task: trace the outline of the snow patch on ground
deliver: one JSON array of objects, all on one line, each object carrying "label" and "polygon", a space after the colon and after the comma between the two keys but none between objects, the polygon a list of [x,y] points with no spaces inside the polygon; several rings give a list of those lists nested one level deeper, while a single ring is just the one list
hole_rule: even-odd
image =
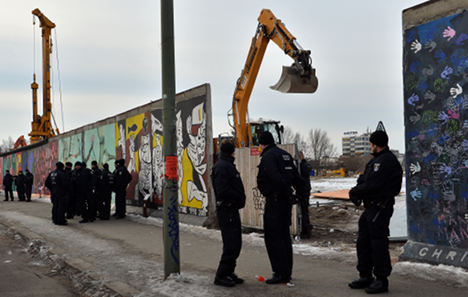
[{"label": "snow patch on ground", "polygon": [[404,262],[397,262],[393,267],[393,272],[401,275],[414,276],[431,281],[442,281],[448,285],[452,286],[461,287],[468,287],[468,271],[462,268],[439,264],[441,265],[432,265],[424,263]]}]

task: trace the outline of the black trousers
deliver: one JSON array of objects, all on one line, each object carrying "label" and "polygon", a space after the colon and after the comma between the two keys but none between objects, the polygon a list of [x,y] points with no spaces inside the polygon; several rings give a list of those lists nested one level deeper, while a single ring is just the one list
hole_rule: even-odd
[{"label": "black trousers", "polygon": [[26,186],[26,197],[27,201],[31,201],[32,189],[32,185],[30,186]]},{"label": "black trousers", "polygon": [[390,255],[388,248],[389,242],[388,238],[389,234],[389,227],[390,219],[393,213],[393,206],[391,206],[381,210],[377,217],[378,210],[379,211],[377,207],[372,207],[365,210],[359,220],[359,232],[356,246],[357,248],[358,263],[357,268],[361,276],[366,277],[372,276],[372,272],[377,278],[385,278],[389,276],[392,270]]},{"label": "black trousers", "polygon": [[11,186],[9,187],[4,187],[5,195],[5,199],[7,202],[10,196],[11,201],[15,200],[14,199],[12,188]]},{"label": "black trousers", "polygon": [[301,235],[304,236],[309,236],[310,234],[310,224],[309,209],[309,205],[310,191],[305,194],[306,196],[302,197],[304,196],[299,197],[298,202],[300,206],[301,212]]},{"label": "black trousers", "polygon": [[108,190],[104,190],[101,195],[101,200],[99,201],[98,208],[99,214],[101,218],[110,218],[111,205],[112,191]]},{"label": "black trousers", "polygon": [[52,206],[52,220],[54,224],[64,224],[66,221],[65,217],[66,201],[66,196],[59,196],[53,195],[51,196]]},{"label": "black trousers", "polygon": [[242,243],[242,238],[241,223],[238,209],[224,209],[218,208],[217,213],[218,221],[221,232],[223,243],[223,251],[216,274],[218,277],[228,276],[234,273],[237,259],[240,254]]},{"label": "black trousers", "polygon": [[119,190],[117,191],[116,192],[116,202],[115,200],[116,206],[116,212],[117,216],[125,216],[126,214],[126,197],[125,199],[126,194],[126,190]]},{"label": "black trousers", "polygon": [[86,192],[80,192],[77,197],[78,201],[78,210],[83,220],[89,220],[91,219],[90,208],[90,193]]},{"label": "black trousers", "polygon": [[267,251],[273,272],[276,276],[289,281],[291,277],[293,264],[292,242],[289,228],[291,223],[291,201],[287,198],[275,198],[267,197],[266,200],[264,215],[264,238]]},{"label": "black trousers", "polygon": [[25,192],[23,188],[17,187],[17,193],[19,201],[25,201],[26,199],[26,197]]},{"label": "black trousers", "polygon": [[71,219],[77,214],[76,209],[76,193],[75,193],[72,191],[68,190],[67,195],[66,211],[66,215],[68,219]]}]

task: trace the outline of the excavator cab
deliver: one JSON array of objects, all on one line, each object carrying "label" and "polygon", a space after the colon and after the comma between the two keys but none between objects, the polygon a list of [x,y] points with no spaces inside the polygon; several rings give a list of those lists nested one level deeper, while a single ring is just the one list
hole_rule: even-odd
[{"label": "excavator cab", "polygon": [[251,135],[252,140],[251,145],[258,146],[259,144],[259,137],[264,131],[268,131],[272,134],[276,144],[282,144],[282,136],[284,128],[279,121],[264,121],[261,119],[258,121],[249,123]]}]

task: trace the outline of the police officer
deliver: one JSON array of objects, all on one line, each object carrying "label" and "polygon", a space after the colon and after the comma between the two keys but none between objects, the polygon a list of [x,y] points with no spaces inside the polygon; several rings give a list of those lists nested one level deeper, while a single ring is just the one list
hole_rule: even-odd
[{"label": "police officer", "polygon": [[86,167],[86,163],[82,160],[81,165],[79,171],[79,175],[77,175],[76,187],[78,196],[79,209],[82,219],[79,223],[86,223],[94,221],[94,219],[91,214],[90,209],[92,209],[92,202],[90,201],[91,197],[91,176],[90,169]]},{"label": "police officer", "polygon": [[71,174],[71,184],[70,188],[72,192],[67,202],[67,218],[72,218],[76,215],[81,217],[81,203],[80,192],[81,190],[78,185],[78,182],[81,178],[81,162],[77,161],[76,163],[75,161],[74,167]]},{"label": "police officer", "polygon": [[400,193],[402,178],[402,168],[394,154],[389,150],[387,133],[383,131],[375,131],[370,135],[371,150],[373,157],[367,164],[364,174],[359,177],[357,185],[350,190],[349,195],[352,202],[358,206],[363,202],[365,209],[359,220],[359,230],[356,248],[357,248],[359,278],[348,284],[352,289],[364,289],[369,295],[388,291],[388,278],[392,269],[388,246],[389,227],[390,219],[393,213],[394,197]]},{"label": "police officer", "polygon": [[125,159],[121,159],[115,162],[116,168],[113,174],[114,176],[114,190],[116,194],[116,213],[112,216],[114,216],[118,219],[123,219],[126,215],[126,189],[132,178],[131,174],[130,174],[125,166]]},{"label": "police officer", "polygon": [[5,194],[5,200],[3,201],[8,201],[10,195],[10,197],[11,201],[14,201],[13,191],[12,188],[13,178],[8,169],[5,171],[5,175],[3,178],[3,186]]},{"label": "police officer", "polygon": [[15,182],[17,192],[19,201],[25,201],[26,199],[25,193],[26,191],[26,180],[22,170],[20,170],[19,169],[18,174],[15,178],[14,182]]},{"label": "police officer", "polygon": [[73,172],[72,167],[74,165],[70,162],[66,162],[65,165],[65,170],[64,170],[66,181],[67,179],[66,196],[66,204],[65,208],[66,216],[67,219],[73,219],[74,215],[74,211],[75,195],[73,189],[74,181],[73,176]]},{"label": "police officer", "polygon": [[300,164],[299,166],[301,178],[304,180],[304,195],[299,196],[298,199],[301,211],[301,235],[300,233],[301,238],[310,238],[310,233],[311,225],[310,227],[309,208],[309,203],[311,187],[310,182],[310,173],[312,168],[305,158],[303,152],[299,152]]},{"label": "police officer", "polygon": [[292,243],[289,228],[291,221],[292,196],[293,194],[292,186],[296,190],[297,194],[304,195],[304,182],[300,177],[291,155],[287,152],[279,148],[275,145],[273,137],[270,132],[266,131],[260,135],[259,140],[260,146],[262,150],[260,163],[258,167],[257,184],[260,191],[266,199],[264,214],[264,239],[273,272],[272,278],[266,280],[267,284],[289,283],[291,279],[292,269]]},{"label": "police officer", "polygon": [[64,164],[61,162],[57,162],[55,170],[49,173],[47,177],[45,182],[45,186],[50,190],[51,194],[51,200],[53,205],[52,210],[52,220],[54,224],[59,225],[67,225],[67,222],[65,218],[65,209],[66,203],[65,199],[66,191],[66,180],[64,172]]},{"label": "police officer", "polygon": [[101,191],[101,177],[102,173],[100,169],[98,167],[97,160],[96,162],[95,160],[91,162],[91,171],[90,169],[91,177],[91,188],[90,211],[90,215],[93,220],[97,217],[98,205],[102,204]]},{"label": "police officer", "polygon": [[221,144],[219,159],[212,169],[211,177],[216,199],[216,211],[223,242],[223,251],[216,274],[214,284],[229,287],[245,282],[240,278],[234,273],[236,262],[241,250],[242,240],[241,224],[239,212],[245,205],[246,198],[242,181],[240,175],[235,166],[233,154],[235,150],[234,145],[230,142],[226,142]]},{"label": "police officer", "polygon": [[104,163],[102,172],[101,177],[102,192],[101,194],[102,200],[98,207],[99,214],[100,214],[99,218],[102,220],[109,220],[110,218],[111,204],[111,200],[112,190],[114,186],[114,177],[113,173],[109,171],[109,167],[107,163]]},{"label": "police officer", "polygon": [[25,179],[25,183],[26,189],[25,187],[26,195],[26,201],[29,202],[31,201],[32,190],[34,179],[34,177],[32,173],[27,169],[26,169]]}]

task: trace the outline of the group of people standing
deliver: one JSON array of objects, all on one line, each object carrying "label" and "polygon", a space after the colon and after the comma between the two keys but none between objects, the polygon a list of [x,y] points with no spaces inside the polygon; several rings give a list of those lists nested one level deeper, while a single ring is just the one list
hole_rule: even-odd
[{"label": "group of people standing", "polygon": [[[402,180],[402,167],[388,147],[388,137],[385,131],[376,131],[370,135],[370,144],[373,157],[366,166],[365,172],[358,177],[357,185],[350,190],[350,199],[357,207],[363,203],[365,209],[359,221],[359,230],[356,249],[357,249],[359,278],[352,281],[348,284],[351,289],[364,289],[369,295],[388,291],[388,278],[392,269],[388,247],[389,223],[393,212],[394,198],[400,191]],[[265,245],[273,273],[272,277],[264,281],[268,284],[291,283],[293,261],[292,242],[290,232],[292,204],[298,202],[303,209],[302,214],[306,237],[310,236],[308,206],[310,191],[310,180],[305,172],[310,172],[310,167],[304,162],[304,158],[300,155],[301,163],[298,170],[291,155],[277,146],[271,132],[263,132],[259,139],[261,154],[261,160],[258,166],[257,187],[265,198],[265,203],[263,219]],[[223,242],[223,250],[214,281],[216,285],[231,287],[245,282],[234,273],[242,244],[242,230],[239,209],[244,207],[246,198],[242,181],[234,163],[234,147],[231,142],[221,144],[219,161],[214,165],[211,176],[216,199],[217,215]]]},{"label": "group of people standing", "polygon": [[33,175],[27,168],[24,175],[22,170],[19,170],[17,175],[13,176],[11,175],[9,170],[6,170],[3,179],[3,186],[5,194],[5,198],[4,201],[9,201],[9,199],[14,202],[13,189],[13,184],[15,184],[18,198],[19,201],[25,201],[30,202],[31,198],[32,190],[34,179]]},{"label": "group of people standing", "polygon": [[119,219],[126,217],[126,204],[125,197],[126,189],[132,178],[125,166],[125,161],[122,159],[115,161],[115,168],[114,172],[110,172],[109,167],[107,163],[102,164],[102,169],[100,169],[96,161],[91,161],[91,168],[87,168],[86,162],[77,162],[73,165],[70,161],[65,164],[57,161],[55,170],[49,173],[45,182],[45,186],[51,191],[52,213],[52,220],[55,225],[67,225],[67,219],[73,219],[75,215],[81,217],[80,223],[94,222],[98,218],[102,220],[109,220],[111,216],[111,202],[112,192],[116,192],[115,205],[116,207],[113,216]]}]

